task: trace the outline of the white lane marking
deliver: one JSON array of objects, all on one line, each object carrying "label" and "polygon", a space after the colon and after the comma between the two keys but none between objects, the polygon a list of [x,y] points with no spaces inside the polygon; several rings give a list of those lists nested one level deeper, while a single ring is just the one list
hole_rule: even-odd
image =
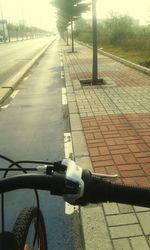
[{"label": "white lane marking", "polygon": [[62,104],[65,105],[67,104],[67,99],[66,88],[62,88]]},{"label": "white lane marking", "polygon": [[13,99],[14,99],[20,90],[17,90],[13,91],[13,93],[9,96]]},{"label": "white lane marking", "polygon": [[61,60],[60,65],[62,68],[63,66],[63,62]]},{"label": "white lane marking", "polygon": [[30,76],[29,74],[28,76],[24,77],[23,81],[26,81]]},{"label": "white lane marking", "polygon": [[61,71],[61,79],[65,78],[64,77],[64,71]]},{"label": "white lane marking", "polygon": [[78,209],[78,206],[74,206],[69,204],[70,203],[65,202],[65,214],[69,215],[74,214],[75,211],[78,211],[79,207]]},{"label": "white lane marking", "polygon": [[6,106],[1,106],[1,109],[5,109],[10,105],[4,105]]},{"label": "white lane marking", "polygon": [[73,158],[73,153],[72,140],[71,133],[64,133],[64,146],[65,158]]},{"label": "white lane marking", "polygon": [[64,86],[62,89],[62,93],[66,94],[66,88]]},{"label": "white lane marking", "polygon": [[60,55],[60,61],[63,61],[63,57],[62,53],[58,54]]},{"label": "white lane marking", "polygon": [[[64,144],[65,158],[73,158],[73,151],[72,140],[71,133],[64,133]],[[69,215],[73,214],[77,209],[78,211],[78,206],[74,206],[69,204],[70,203],[65,202],[65,214]]]}]

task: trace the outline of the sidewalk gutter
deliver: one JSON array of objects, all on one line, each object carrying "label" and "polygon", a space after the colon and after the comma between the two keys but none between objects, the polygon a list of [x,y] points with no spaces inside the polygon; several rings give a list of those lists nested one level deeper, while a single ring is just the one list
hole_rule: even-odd
[{"label": "sidewalk gutter", "polygon": [[[103,212],[103,209],[101,205],[89,205],[84,207],[80,207],[79,210],[80,217],[83,237],[84,250],[91,250],[95,249],[100,250],[98,249],[105,250],[112,250],[112,245],[109,237]],[[86,169],[93,171],[91,162],[88,150],[83,131],[82,126],[80,119],[79,112],[76,102],[74,90],[78,88],[78,91],[81,86],[77,80],[71,81],[67,67],[64,65],[65,82],[67,91],[67,97],[69,113],[71,130],[73,146],[73,150],[76,163]]]},{"label": "sidewalk gutter", "polygon": [[9,79],[4,82],[0,88],[0,104],[5,101],[5,100],[15,89],[19,83],[20,81],[23,77],[31,68],[36,62],[45,52],[52,44],[55,40],[55,39],[51,41],[49,42],[51,43],[46,44],[42,50],[37,54],[36,55],[32,60],[22,67],[20,71],[19,71]]}]

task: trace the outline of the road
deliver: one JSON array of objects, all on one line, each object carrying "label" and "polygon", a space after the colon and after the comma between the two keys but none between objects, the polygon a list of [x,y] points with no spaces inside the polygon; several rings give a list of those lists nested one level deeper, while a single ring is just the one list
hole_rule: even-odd
[{"label": "road", "polygon": [[[26,159],[31,160],[47,160],[51,161],[63,159],[64,157],[64,133],[69,132],[70,131],[69,122],[67,115],[67,105],[62,105],[62,88],[64,88],[64,78],[61,79],[60,50],[57,40],[46,52],[45,54],[27,74],[13,94],[3,105],[0,112],[0,153],[14,160]],[[81,240],[77,235],[80,235],[79,227],[77,224],[77,229],[74,228],[72,223],[74,215],[78,213],[74,208],[68,209],[68,207],[61,198],[53,197],[47,192],[41,191],[40,194],[41,208],[44,214],[46,224],[48,240],[48,249],[59,250],[72,250],[77,249],[75,244]],[[35,199],[33,191],[29,192],[28,190],[20,190],[5,194],[5,230],[11,229],[14,222],[19,212],[23,207],[35,205]],[[0,164],[2,167],[6,166],[4,161],[0,159]]]},{"label": "road", "polygon": [[25,40],[16,42],[6,43],[0,44],[0,59],[1,57],[0,64],[0,85],[5,81],[11,77],[18,71],[22,68],[21,67],[31,60],[41,49],[42,48],[51,41],[55,39],[52,35],[51,37],[37,38],[38,39]]}]

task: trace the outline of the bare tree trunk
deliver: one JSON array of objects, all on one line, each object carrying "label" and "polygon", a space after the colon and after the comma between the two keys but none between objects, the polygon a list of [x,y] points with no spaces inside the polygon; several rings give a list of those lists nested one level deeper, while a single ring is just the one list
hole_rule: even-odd
[{"label": "bare tree trunk", "polygon": [[92,18],[93,34],[93,63],[92,78],[92,84],[97,84],[98,79],[98,75],[97,68],[98,68],[97,61],[97,24],[96,9],[96,0],[92,0]]},{"label": "bare tree trunk", "polygon": [[67,47],[69,44],[69,39],[68,28],[67,29],[66,33],[67,37]]},{"label": "bare tree trunk", "polygon": [[71,31],[72,45],[72,53],[74,53],[74,36],[73,23],[73,18],[71,21]]}]

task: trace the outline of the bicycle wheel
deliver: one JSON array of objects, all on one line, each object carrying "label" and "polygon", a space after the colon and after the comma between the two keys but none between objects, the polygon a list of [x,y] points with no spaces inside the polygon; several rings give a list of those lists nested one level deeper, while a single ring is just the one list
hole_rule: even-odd
[{"label": "bicycle wheel", "polygon": [[44,221],[41,211],[36,207],[32,207],[30,208],[26,208],[22,210],[17,219],[12,232],[15,236],[19,247],[19,250],[47,250],[47,246],[46,233]]}]

